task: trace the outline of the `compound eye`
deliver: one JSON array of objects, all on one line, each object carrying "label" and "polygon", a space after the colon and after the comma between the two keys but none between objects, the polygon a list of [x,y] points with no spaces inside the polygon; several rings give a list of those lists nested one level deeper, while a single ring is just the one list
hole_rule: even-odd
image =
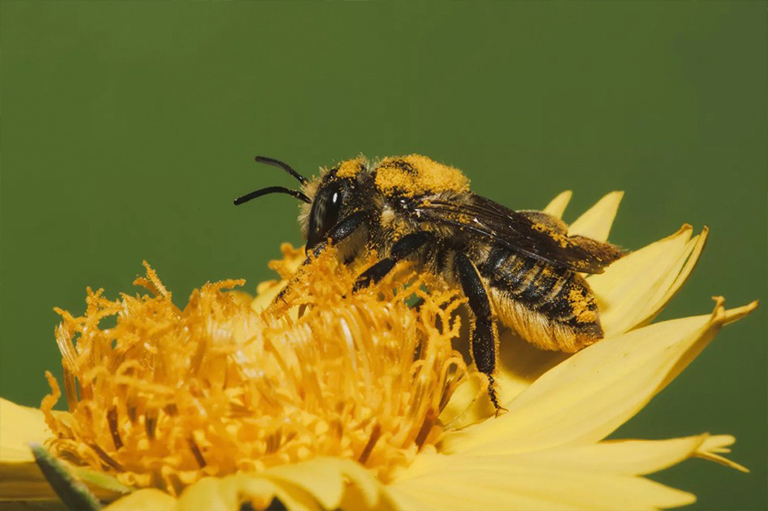
[{"label": "compound eye", "polygon": [[338,222],[342,203],[342,194],[339,187],[333,186],[319,193],[313,204],[310,216],[307,244],[308,249],[312,248],[325,239],[329,230]]}]

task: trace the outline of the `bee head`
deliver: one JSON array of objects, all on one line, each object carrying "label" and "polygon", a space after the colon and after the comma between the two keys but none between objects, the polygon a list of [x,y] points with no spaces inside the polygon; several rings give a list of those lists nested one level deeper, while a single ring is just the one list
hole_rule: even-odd
[{"label": "bee head", "polygon": [[308,180],[286,164],[280,161],[264,157],[256,157],[256,161],[278,167],[286,171],[300,182],[301,190],[293,190],[278,186],[263,188],[242,196],[234,201],[235,205],[239,205],[266,194],[277,193],[288,194],[304,202],[300,219],[304,236],[307,240],[308,251],[327,238],[330,229],[339,221],[351,213],[364,208],[370,201],[370,193],[364,193],[371,178],[366,171],[366,162],[362,157],[346,161],[322,173],[320,177]]},{"label": "bee head", "polygon": [[345,161],[323,173],[319,179],[306,185],[305,189],[312,201],[310,207],[305,206],[301,220],[304,233],[307,240],[307,251],[326,239],[331,228],[341,220],[350,214],[361,209],[365,208],[367,183],[370,177],[366,171],[366,160],[361,157]]}]

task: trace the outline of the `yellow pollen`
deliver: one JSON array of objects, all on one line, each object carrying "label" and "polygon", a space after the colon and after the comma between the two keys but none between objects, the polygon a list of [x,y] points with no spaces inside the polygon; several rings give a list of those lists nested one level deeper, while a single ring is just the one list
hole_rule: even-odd
[{"label": "yellow pollen", "polygon": [[409,156],[385,158],[378,163],[375,181],[377,187],[386,194],[399,193],[410,197],[432,193],[447,192],[464,193],[469,191],[469,179],[458,169],[438,163],[424,156],[414,154]]},{"label": "yellow pollen", "polygon": [[364,170],[365,159],[362,157],[357,157],[357,158],[345,161],[340,164],[338,169],[335,175],[340,178],[352,178]]},{"label": "yellow pollen", "polygon": [[556,231],[550,227],[544,224],[538,222],[533,224],[533,229],[546,234],[550,236],[554,240],[559,243],[562,248],[567,248],[571,243],[567,235]]},{"label": "yellow pollen", "polygon": [[569,303],[571,306],[577,321],[583,323],[591,323],[597,320],[597,314],[595,310],[591,310],[590,307],[593,303],[594,298],[590,298],[586,297],[581,289],[573,289],[569,292],[568,299]]},{"label": "yellow pollen", "polygon": [[[352,294],[355,275],[328,251],[298,276],[292,292],[278,305],[258,313],[239,291],[226,291],[244,281],[211,282],[194,291],[185,309],[178,309],[155,273],[147,265],[147,277],[136,280],[151,293],[108,300],[100,291],[87,291],[87,310],[81,318],[60,310],[62,321],[55,331],[64,366],[64,391],[70,413],[51,412],[61,394],[57,381],[48,373],[52,392],[41,405],[55,437],[49,446],[60,458],[112,474],[122,483],[136,487],[156,487],[174,494],[203,477],[255,471],[323,455],[357,460],[386,482],[394,470],[410,464],[418,452],[441,440],[442,426],[436,418],[466,374],[465,364],[450,342],[459,332],[459,322],[453,313],[461,301],[450,291],[424,292],[414,274],[405,288],[388,278],[371,288]],[[110,328],[100,326],[102,319],[116,315],[116,324]],[[417,310],[406,303],[413,295],[423,300]],[[287,273],[290,260],[274,265]],[[285,251],[286,260],[297,253]]]}]

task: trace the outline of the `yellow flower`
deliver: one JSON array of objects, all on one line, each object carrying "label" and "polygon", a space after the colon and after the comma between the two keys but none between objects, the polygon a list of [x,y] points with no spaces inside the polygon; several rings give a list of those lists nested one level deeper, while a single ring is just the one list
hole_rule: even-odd
[{"label": "yellow flower", "polygon": [[[451,343],[459,346],[461,297],[425,276],[414,275],[408,267],[370,289],[352,295],[355,270],[336,263],[332,253],[324,254],[299,276],[285,301],[266,308],[286,282],[263,283],[254,302],[242,292],[225,291],[241,281],[205,284],[180,311],[153,271],[137,281],[153,294],[109,300],[89,290],[87,314],[78,319],[65,312],[55,336],[62,352],[68,413],[51,410],[61,391],[49,374],[52,390],[39,411],[0,400],[0,500],[53,499],[28,450],[28,442],[41,442],[114,509],[238,510],[244,502],[262,510],[276,498],[290,509],[658,509],[690,504],[696,497],[641,477],[696,456],[746,470],[721,456],[734,441],[733,436],[704,434],[667,440],[604,440],[683,370],[723,326],[748,314],[757,303],[727,311],[719,298],[712,314],[647,325],[683,284],[703,248],[707,230],[695,237],[686,225],[678,233],[626,256],[589,281],[599,300],[606,338],[572,356],[539,351],[507,332],[501,343],[500,391],[508,413],[496,419],[478,375],[469,369]],[[607,196],[572,225],[569,231],[606,240],[621,194]],[[283,260],[272,264],[285,280],[293,275],[303,253],[285,246]],[[565,192],[546,208],[559,217],[571,194]],[[118,322],[109,329],[99,323],[113,314]],[[415,295],[420,307],[410,306]]]}]

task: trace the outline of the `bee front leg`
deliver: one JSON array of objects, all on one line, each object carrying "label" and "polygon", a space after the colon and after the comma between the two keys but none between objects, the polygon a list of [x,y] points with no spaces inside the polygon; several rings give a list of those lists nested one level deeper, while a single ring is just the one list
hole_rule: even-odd
[{"label": "bee front leg", "polygon": [[[328,231],[326,239],[306,251],[311,253],[302,264],[297,271],[297,275],[306,266],[311,262],[313,258],[317,258],[328,246],[329,242],[334,245],[342,241],[350,236],[354,233],[362,226],[367,225],[367,215],[361,211],[352,214],[341,220]],[[283,300],[285,295],[290,289],[292,281],[290,281],[285,288],[280,291],[274,301]]]},{"label": "bee front leg", "polygon": [[496,366],[498,331],[493,318],[492,309],[488,295],[476,267],[464,253],[458,252],[455,257],[455,268],[464,293],[468,300],[468,305],[474,317],[471,338],[471,349],[473,358],[478,370],[486,375],[488,379],[488,391],[490,399],[498,414],[503,409],[499,403],[493,375]]},{"label": "bee front leg", "polygon": [[[306,249],[308,253],[312,250],[312,254],[316,259],[327,247],[329,242],[334,245],[349,237],[360,227],[367,224],[367,214],[361,210],[344,218],[333,226],[328,232],[323,241],[319,243],[314,247]],[[308,257],[303,264],[306,265],[311,261],[311,257]]]},{"label": "bee front leg", "polygon": [[359,276],[354,286],[353,291],[354,292],[378,282],[392,270],[397,262],[411,255],[428,241],[433,238],[432,234],[426,231],[422,231],[406,235],[395,242],[390,251],[390,257],[382,259],[368,269]]}]

